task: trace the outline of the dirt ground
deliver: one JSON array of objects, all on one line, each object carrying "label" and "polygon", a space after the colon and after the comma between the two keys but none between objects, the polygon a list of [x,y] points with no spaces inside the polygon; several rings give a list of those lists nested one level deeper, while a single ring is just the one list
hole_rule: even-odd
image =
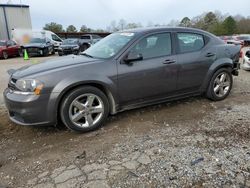
[{"label": "dirt ground", "polygon": [[[1,108],[0,113],[0,187],[35,187],[39,188],[56,187],[94,187],[98,188],[113,187],[235,187],[250,187],[250,99],[250,72],[241,70],[239,77],[234,77],[234,84],[232,93],[226,100],[219,102],[212,102],[202,97],[192,98],[130,111],[124,112],[110,118],[104,127],[94,132],[83,134],[72,133],[62,126],[56,127],[26,127],[16,125],[10,122],[3,104],[2,95],[0,99]],[[34,58],[24,63],[19,57],[7,60],[0,61],[0,93],[6,87],[8,80],[7,69],[19,67],[27,64],[40,62],[44,58]]]}]

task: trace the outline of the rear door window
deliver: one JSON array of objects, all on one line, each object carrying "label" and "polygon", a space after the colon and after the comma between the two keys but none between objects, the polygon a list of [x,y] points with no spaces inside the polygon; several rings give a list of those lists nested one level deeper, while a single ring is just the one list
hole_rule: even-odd
[{"label": "rear door window", "polygon": [[177,33],[177,41],[179,48],[179,52],[181,53],[185,53],[198,51],[202,49],[205,45],[205,43],[203,35],[192,33]]}]

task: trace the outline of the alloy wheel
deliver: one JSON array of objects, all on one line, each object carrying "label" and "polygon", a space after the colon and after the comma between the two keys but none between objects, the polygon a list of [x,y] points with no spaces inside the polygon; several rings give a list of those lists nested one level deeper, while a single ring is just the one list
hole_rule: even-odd
[{"label": "alloy wheel", "polygon": [[219,74],[214,81],[214,87],[213,87],[215,95],[218,97],[224,97],[228,93],[230,89],[231,81],[230,77],[227,72],[223,72]]},{"label": "alloy wheel", "polygon": [[84,94],[80,96],[73,100],[69,108],[69,117],[73,124],[79,127],[90,127],[96,125],[102,117],[104,113],[104,104],[100,97],[94,94],[90,93],[86,94]]}]

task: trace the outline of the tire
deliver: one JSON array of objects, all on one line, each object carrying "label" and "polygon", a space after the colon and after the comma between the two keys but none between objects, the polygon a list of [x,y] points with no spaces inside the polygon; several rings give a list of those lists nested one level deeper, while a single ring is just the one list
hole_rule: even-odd
[{"label": "tire", "polygon": [[100,90],[94,87],[88,86],[84,86],[73,90],[66,95],[63,99],[60,108],[60,116],[62,121],[65,125],[67,127],[71,130],[82,133],[91,131],[95,130],[103,125],[107,119],[109,112],[109,103],[107,98],[105,94]]},{"label": "tire", "polygon": [[47,48],[46,47],[43,51],[43,55],[44,57],[49,55],[49,49]]},{"label": "tire", "polygon": [[55,55],[55,49],[53,47],[52,51],[52,55]]},{"label": "tire", "polygon": [[218,101],[223,100],[229,95],[232,88],[233,82],[232,72],[230,68],[221,68],[214,73],[210,81],[206,94],[207,98],[208,98],[214,101]]},{"label": "tire", "polygon": [[89,48],[90,47],[86,44],[83,44],[80,51],[83,52]]},{"label": "tire", "polygon": [[3,59],[8,59],[8,57],[9,57],[7,52],[5,51],[3,51],[2,54]]},{"label": "tire", "polygon": [[64,54],[60,52],[59,53],[58,51],[58,55],[61,56]]}]

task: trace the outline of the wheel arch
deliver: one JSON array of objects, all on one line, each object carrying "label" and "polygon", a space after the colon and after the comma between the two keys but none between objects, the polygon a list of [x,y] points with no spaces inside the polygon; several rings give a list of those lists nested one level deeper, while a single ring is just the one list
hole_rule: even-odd
[{"label": "wheel arch", "polygon": [[229,68],[233,69],[233,61],[231,59],[227,58],[222,58],[224,59],[220,59],[214,62],[210,67],[206,75],[201,87],[201,91],[202,93],[206,92],[207,89],[209,85],[209,83],[211,79],[215,72],[222,68]]},{"label": "wheel arch", "polygon": [[72,84],[65,88],[63,90],[58,97],[56,103],[56,114],[57,120],[59,117],[59,113],[60,107],[65,96],[71,91],[77,88],[85,86],[90,86],[95,87],[102,91],[106,96],[108,99],[110,106],[110,114],[112,114],[112,115],[117,113],[117,103],[114,95],[111,91],[111,90],[106,87],[105,84],[97,82],[79,82],[77,83]]}]

